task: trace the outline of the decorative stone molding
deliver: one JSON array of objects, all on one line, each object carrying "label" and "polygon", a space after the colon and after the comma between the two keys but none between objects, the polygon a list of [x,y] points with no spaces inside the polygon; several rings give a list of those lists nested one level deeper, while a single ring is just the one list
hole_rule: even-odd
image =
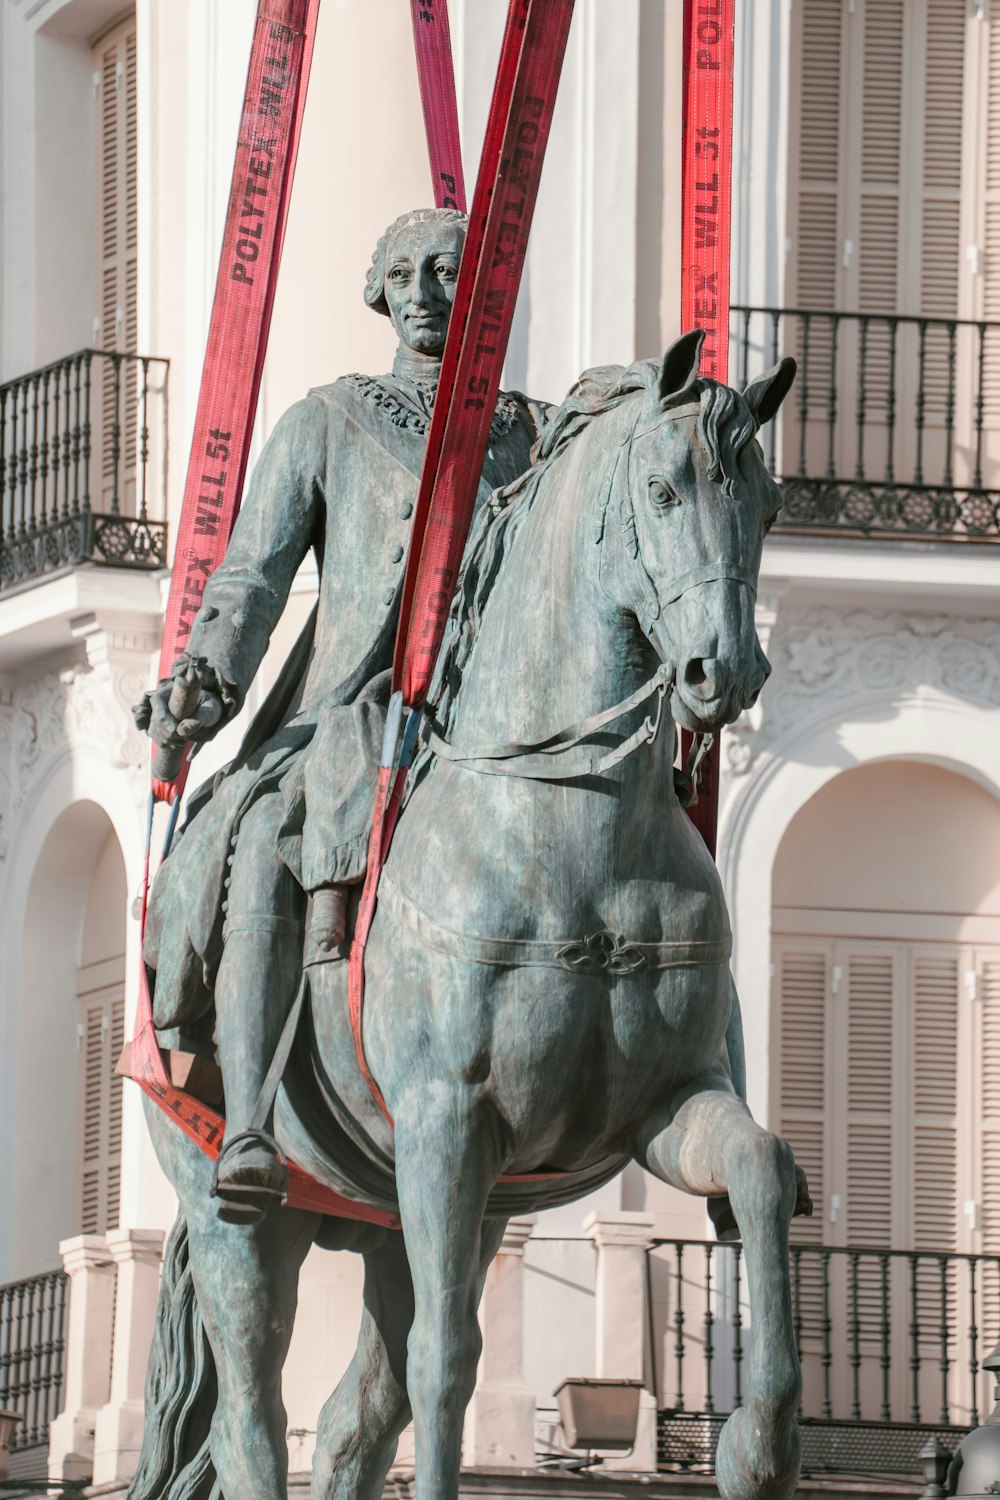
[{"label": "decorative stone molding", "polygon": [[71,633],[84,649],[82,655],[32,677],[9,674],[0,677],[0,861],[7,851],[17,815],[50,767],[76,750],[97,750],[108,765],[126,772],[132,792],[138,801],[144,793],[147,758],[146,742],[134,726],[130,710],[148,684],[151,659],[158,643],[148,631],[106,627],[91,613],[71,621]]},{"label": "decorative stone molding", "polygon": [[760,706],[746,714],[724,734],[724,778],[731,781],[747,775],[757,759],[791,730],[807,730],[810,720],[829,717],[831,709],[856,699],[860,715],[873,712],[871,703],[891,704],[905,697],[933,693],[984,706],[1000,706],[1000,622],[987,619],[897,612],[851,611],[821,608],[807,611],[782,611],[772,623],[767,650],[774,671],[762,694]]}]

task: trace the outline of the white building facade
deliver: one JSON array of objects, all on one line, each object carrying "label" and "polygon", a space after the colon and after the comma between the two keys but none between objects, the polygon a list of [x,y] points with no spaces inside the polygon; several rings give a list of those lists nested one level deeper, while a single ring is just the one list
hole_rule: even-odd
[{"label": "white building facade", "polygon": [[[754,1113],[790,1137],[813,1185],[817,1217],[796,1229],[803,1349],[817,1418],[913,1418],[912,1380],[880,1387],[885,1341],[907,1380],[916,1347],[919,1421],[961,1426],[972,1408],[967,1349],[949,1346],[942,1409],[939,1329],[968,1291],[969,1255],[1000,1250],[1000,620],[997,505],[1000,479],[1000,165],[1000,6],[996,0],[742,0],[738,7],[732,379],[792,351],[804,368],[769,453],[786,486],[786,510],[765,551],[758,629],[775,671],[760,704],[723,738],[719,861],[733,916]],[[1,1403],[24,1407],[15,1468],[123,1484],[135,1465],[158,1257],[174,1204],[146,1138],[138,1090],[110,1073],[135,1008],[148,751],[128,716],[155,667],[255,6],[242,0],[0,0],[2,292],[0,338],[0,1358],[27,1323],[34,1331]],[[467,1434],[469,1463],[532,1463],[537,1443],[552,1442],[552,1390],[565,1375],[603,1374],[645,1380],[639,1444],[625,1466],[656,1466],[656,1411],[690,1414],[679,1443],[694,1452],[736,1393],[745,1337],[731,1259],[709,1255],[704,1210],[633,1170],[592,1200],[512,1227],[483,1310],[487,1354]],[[506,384],[557,401],[584,367],[658,354],[678,331],[681,0],[579,0],[506,372]],[[391,218],[430,199],[408,15],[400,0],[325,0],[258,417],[256,448],[282,411],[312,385],[390,363],[391,332],[359,295],[374,242]],[[355,1258],[312,1252],[285,1382],[293,1472],[308,1470],[317,1412],[353,1350],[361,1274]],[[499,0],[452,0],[452,25],[467,177],[473,178],[504,13]],[[313,580],[303,572],[247,708],[260,703],[309,607]],[[915,1346],[898,1313],[913,1274],[922,1321]],[[850,1335],[834,1360],[822,1326],[825,1296]],[[860,1246],[902,1252],[889,1268],[845,1254]],[[948,1257],[937,1303],[925,1264],[916,1253]],[[974,1303],[991,1347],[996,1307]],[[237,725],[203,759],[221,764]],[[42,1281],[64,1262],[71,1282]]]}]

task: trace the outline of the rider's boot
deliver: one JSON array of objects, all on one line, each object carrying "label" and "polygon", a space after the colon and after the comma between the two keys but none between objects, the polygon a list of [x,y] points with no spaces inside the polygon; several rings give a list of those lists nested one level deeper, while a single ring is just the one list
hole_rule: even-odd
[{"label": "rider's boot", "polygon": [[[250,1127],[259,1093],[277,1046],[299,979],[303,951],[300,922],[290,917],[245,918],[245,928],[232,919],[216,986],[218,1040],[226,1093],[227,1129],[225,1143],[217,1165],[213,1189],[221,1201],[219,1215],[230,1222],[255,1222],[272,1203],[283,1201],[287,1188],[287,1167],[271,1134]],[[336,949],[345,939],[349,886],[331,885],[313,891],[308,946],[326,953]]]},{"label": "rider's boot", "polygon": [[227,1129],[212,1188],[220,1200],[220,1217],[235,1222],[252,1222],[260,1218],[269,1206],[282,1201],[287,1189],[287,1168],[276,1143],[266,1130],[253,1127],[255,1108],[300,979],[303,929],[300,921],[270,914],[247,922],[247,926],[228,933],[215,987],[217,1037],[225,1090]]}]

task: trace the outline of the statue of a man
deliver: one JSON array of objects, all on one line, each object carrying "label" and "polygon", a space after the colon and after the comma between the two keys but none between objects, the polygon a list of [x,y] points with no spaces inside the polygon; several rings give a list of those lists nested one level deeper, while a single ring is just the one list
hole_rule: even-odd
[{"label": "statue of a man", "polygon": [[[175,673],[197,672],[200,700],[181,723],[169,711],[171,679],[161,683],[136,709],[140,724],[162,746],[204,740],[240,709],[285,604],[297,569],[311,548],[316,552],[320,590],[313,618],[278,686],[255,720],[234,763],[191,802],[186,825],[153,884],[144,959],[155,974],[154,1017],[157,1028],[197,1026],[214,1012],[228,1127],[218,1170],[218,1192],[245,1217],[281,1193],[284,1172],[265,1138],[233,1139],[245,1131],[300,979],[309,908],[309,941],[334,957],[345,933],[347,887],[362,879],[408,538],[466,226],[465,216],[449,210],[420,210],[397,219],[379,240],[364,290],[367,305],[390,318],[400,338],[391,374],[373,378],[353,374],[311,392],[281,417],[256,467],[224,561],[205,586],[203,604]],[[544,410],[514,392],[499,399],[479,489],[479,502],[525,470]]]}]

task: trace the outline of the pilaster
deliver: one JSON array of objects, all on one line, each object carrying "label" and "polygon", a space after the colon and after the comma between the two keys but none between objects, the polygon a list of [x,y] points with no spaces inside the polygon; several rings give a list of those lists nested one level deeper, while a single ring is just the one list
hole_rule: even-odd
[{"label": "pilaster", "polygon": [[50,1425],[48,1471],[50,1478],[58,1480],[89,1479],[93,1473],[95,1428],[98,1411],[106,1404],[110,1393],[116,1269],[104,1236],[83,1234],[61,1242],[59,1249],[65,1271],[70,1278],[69,1309],[65,1356],[65,1402],[63,1410]]},{"label": "pilaster", "polygon": [[508,1224],[499,1251],[487,1275],[480,1312],[483,1350],[476,1389],[467,1410],[463,1443],[463,1463],[468,1466],[499,1466],[530,1467],[534,1466],[535,1424],[535,1398],[524,1381],[524,1245],[531,1235],[535,1218],[512,1219]]},{"label": "pilaster", "polygon": [[[595,1289],[595,1352],[597,1377],[643,1381],[646,1377],[646,1350],[648,1321],[646,1283],[646,1256],[653,1242],[654,1220],[648,1215],[632,1211],[591,1213],[584,1222],[584,1233],[593,1241],[597,1254]],[[635,1445],[630,1454],[604,1456],[603,1468],[655,1473],[657,1465],[657,1407],[655,1395],[644,1387],[640,1394],[640,1405]]]},{"label": "pilaster", "polygon": [[118,1229],[107,1232],[107,1246],[117,1271],[113,1353],[109,1399],[97,1415],[94,1443],[94,1485],[109,1484],[130,1479],[136,1471],[144,1424],[144,1391],[146,1367],[154,1329],[164,1238],[162,1230]]}]

